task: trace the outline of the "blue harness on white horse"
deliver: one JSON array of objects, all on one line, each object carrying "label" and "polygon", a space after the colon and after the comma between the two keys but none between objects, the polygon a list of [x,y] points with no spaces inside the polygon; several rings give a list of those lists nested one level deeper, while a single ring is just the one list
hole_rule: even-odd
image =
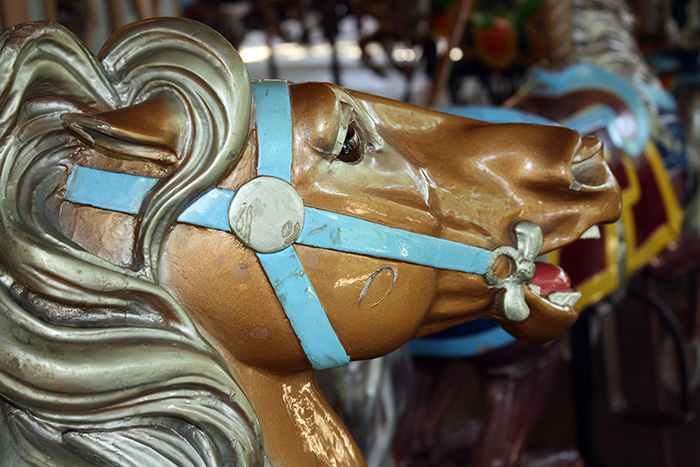
[{"label": "blue harness on white horse", "polygon": [[[232,232],[248,247],[254,249],[301,344],[312,366],[318,370],[346,365],[350,359],[333,328],[294,248],[293,243],[314,247],[395,260],[437,268],[484,275],[489,279],[488,271],[498,255],[517,256],[518,251],[510,247],[500,247],[494,251],[386,226],[340,214],[303,206],[300,197],[291,185],[293,135],[288,85],[283,81],[270,80],[252,83],[255,104],[258,141],[258,176],[240,187],[237,192],[213,187],[185,209],[178,218],[179,222]],[[76,165],[68,180],[66,200],[114,211],[137,214],[147,194],[157,183],[158,179],[98,170]],[[499,278],[497,287],[507,288]]]}]

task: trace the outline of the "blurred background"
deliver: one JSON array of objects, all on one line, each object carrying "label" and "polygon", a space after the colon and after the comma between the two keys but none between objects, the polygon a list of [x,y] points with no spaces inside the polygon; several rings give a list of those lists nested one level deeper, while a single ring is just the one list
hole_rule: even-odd
[{"label": "blurred background", "polygon": [[[407,0],[363,1],[309,0],[297,1],[275,0],[244,1],[198,0],[9,0],[1,2],[0,18],[4,29],[21,21],[49,19],[65,25],[80,37],[96,53],[112,32],[124,24],[154,16],[184,16],[204,23],[217,30],[235,45],[248,65],[252,78],[280,78],[296,81],[320,80],[329,81],[383,95],[427,105],[431,88],[431,81],[439,67],[438,57],[448,57],[450,63],[441,64],[447,75],[453,64],[460,64],[450,84],[451,100],[458,99],[462,102],[488,103],[493,98],[502,99],[513,92],[523,71],[543,57],[543,37],[541,30],[540,0],[482,2],[472,13],[472,3],[452,0]],[[490,82],[485,96],[479,82],[487,75]],[[433,104],[449,102],[435,98]]]}]

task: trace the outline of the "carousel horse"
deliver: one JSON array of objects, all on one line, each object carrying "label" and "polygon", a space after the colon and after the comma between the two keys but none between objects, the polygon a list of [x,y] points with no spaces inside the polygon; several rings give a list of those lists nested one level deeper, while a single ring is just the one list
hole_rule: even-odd
[{"label": "carousel horse", "polygon": [[0,74],[0,446],[3,465],[364,465],[362,455],[319,391],[314,372],[386,354],[413,338],[481,317],[491,317],[515,336],[541,343],[561,334],[578,316],[567,289],[549,293],[542,285],[551,269],[534,260],[573,241],[595,225],[616,220],[620,210],[619,186],[602,159],[599,141],[565,128],[513,124],[495,125],[417,107],[323,83],[250,82],[241,58],[225,39],[200,24],[177,18],[140,22],[117,31],[95,59],[71,33],[51,23],[30,23],[11,28],[1,37]]},{"label": "carousel horse", "polygon": [[[629,280],[681,236],[684,216],[683,207],[687,200],[684,185],[692,176],[688,169],[683,131],[675,101],[648,71],[631,35],[629,12],[617,4],[574,2],[574,52],[567,66],[556,69],[535,69],[509,105],[526,113],[505,115],[498,108],[476,118],[486,120],[531,118],[541,116],[585,134],[597,136],[605,142],[606,159],[622,185],[623,207],[621,222],[603,227],[599,237],[577,241],[550,255],[549,261],[562,265],[570,274],[573,287],[583,294],[576,305],[582,309],[596,305],[624,288]],[[517,466],[526,462],[525,441],[537,417],[531,412],[542,409],[547,391],[556,376],[557,359],[551,356],[561,348],[555,345],[549,353],[538,348],[526,349],[489,321],[477,321],[409,343],[413,353],[423,359],[433,358],[417,369],[418,382],[399,440],[399,452],[407,465],[433,465],[469,451],[474,465],[492,465],[495,461]],[[459,386],[464,384],[454,366],[467,365],[461,359],[468,359],[480,370],[485,394],[485,414],[480,425],[466,424],[451,432],[444,432],[444,419],[452,413],[454,404],[447,399],[460,397]],[[467,108],[456,110],[464,115],[475,115]],[[421,397],[421,385],[429,387]],[[447,359],[438,363],[435,358]]]}]

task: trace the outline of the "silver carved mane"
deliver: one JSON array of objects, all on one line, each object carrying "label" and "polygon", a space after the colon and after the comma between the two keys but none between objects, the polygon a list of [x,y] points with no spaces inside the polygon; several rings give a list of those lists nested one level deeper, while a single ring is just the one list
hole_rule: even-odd
[{"label": "silver carved mane", "polygon": [[[187,201],[215,185],[230,168],[245,141],[250,121],[250,88],[245,68],[235,51],[221,38],[185,21],[170,20],[149,26],[128,29],[109,43],[100,63],[64,28],[46,23],[16,27],[0,37],[0,110],[0,431],[3,465],[184,465],[264,465],[261,429],[250,405],[214,348],[198,333],[185,311],[158,283],[157,257],[166,230]],[[133,257],[124,264],[113,264],[77,247],[62,234],[58,221],[62,189],[80,146],[61,120],[61,114],[99,112],[131,105],[159,93],[175,93],[188,111],[190,133],[182,140],[179,166],[163,178],[147,202],[134,235]],[[190,69],[201,76],[194,80]]]},{"label": "silver carved mane", "polygon": [[648,66],[634,36],[634,28],[635,20],[634,15],[625,1],[613,0],[574,0],[572,17],[573,25],[573,50],[575,62],[596,65],[613,73],[627,78],[633,81],[639,81],[651,84],[658,84],[657,80],[650,71]]}]

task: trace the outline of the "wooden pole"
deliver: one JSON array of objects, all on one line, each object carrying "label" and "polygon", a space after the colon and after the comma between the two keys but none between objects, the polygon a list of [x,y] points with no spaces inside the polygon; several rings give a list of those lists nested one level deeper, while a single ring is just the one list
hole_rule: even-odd
[{"label": "wooden pole", "polygon": [[572,57],[573,49],[573,26],[572,15],[573,9],[572,0],[544,0],[542,5],[544,22],[545,56],[549,69],[561,69],[565,67],[569,64]]},{"label": "wooden pole", "polygon": [[461,43],[472,6],[472,0],[458,0],[459,2],[456,15],[450,29],[450,34],[448,40],[448,45],[447,49],[439,59],[428,103],[429,106],[435,106],[439,104],[440,97],[445,89],[448,79],[452,69],[452,61],[450,57],[450,51]]}]

